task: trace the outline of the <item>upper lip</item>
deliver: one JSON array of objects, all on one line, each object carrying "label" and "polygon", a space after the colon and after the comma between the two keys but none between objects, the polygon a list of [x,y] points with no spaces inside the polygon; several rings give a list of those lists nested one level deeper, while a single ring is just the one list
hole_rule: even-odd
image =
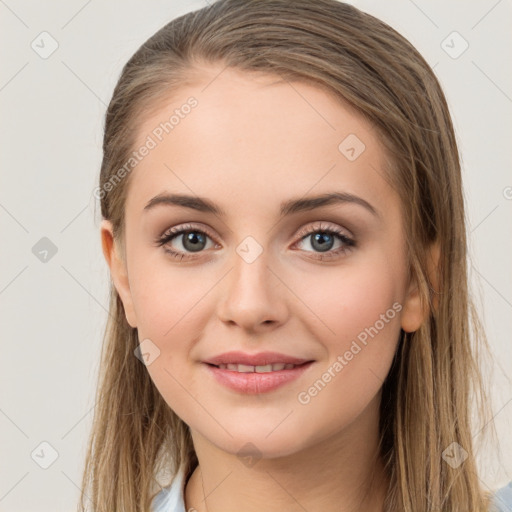
[{"label": "upper lip", "polygon": [[224,364],[241,364],[253,366],[265,366],[263,365],[282,363],[299,365],[311,361],[310,359],[303,359],[275,352],[261,352],[253,354],[250,354],[239,351],[231,351],[210,358],[202,362],[215,365]]}]

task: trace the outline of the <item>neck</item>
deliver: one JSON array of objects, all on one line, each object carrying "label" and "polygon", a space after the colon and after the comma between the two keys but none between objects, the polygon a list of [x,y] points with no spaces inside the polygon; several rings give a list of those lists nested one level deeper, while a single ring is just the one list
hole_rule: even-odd
[{"label": "neck", "polygon": [[382,462],[378,454],[378,401],[370,406],[350,425],[342,431],[311,444],[306,448],[284,457],[272,458],[262,458],[248,465],[244,464],[238,456],[218,448],[196,431],[191,432],[199,463],[187,483],[185,493],[186,510],[195,510],[199,512],[232,512],[242,510],[246,512],[275,512],[283,510],[317,512],[354,512],[362,510],[369,512],[382,512],[388,483]]}]

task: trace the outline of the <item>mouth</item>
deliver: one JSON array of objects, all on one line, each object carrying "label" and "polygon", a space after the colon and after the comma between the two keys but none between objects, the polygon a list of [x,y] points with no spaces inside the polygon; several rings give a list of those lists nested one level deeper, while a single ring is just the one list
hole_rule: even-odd
[{"label": "mouth", "polygon": [[271,392],[288,384],[300,378],[313,365],[315,361],[308,361],[300,364],[286,363],[275,363],[263,365],[251,365],[232,363],[222,363],[216,364],[208,363],[204,363],[204,366],[215,382],[230,390],[247,395],[258,395]]},{"label": "mouth", "polygon": [[231,363],[227,364],[220,364],[216,365],[209,363],[205,363],[211,366],[218,368],[222,370],[228,370],[240,373],[267,373],[285,370],[291,370],[297,367],[305,365],[313,361],[309,361],[301,364],[283,363],[277,363],[262,365],[251,365]]}]

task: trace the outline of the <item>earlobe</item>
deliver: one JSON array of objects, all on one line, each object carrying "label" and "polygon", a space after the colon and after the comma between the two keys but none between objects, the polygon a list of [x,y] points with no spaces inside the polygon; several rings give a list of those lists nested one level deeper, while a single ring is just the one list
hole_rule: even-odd
[{"label": "earlobe", "polygon": [[[422,307],[422,303],[416,279],[412,279],[403,306],[401,321],[401,327],[406,332],[413,332],[417,331],[429,315],[428,305]],[[440,246],[437,241],[430,246],[427,256],[427,278],[429,282],[429,286],[432,296],[432,305],[435,311],[438,306],[439,282],[439,268]]]},{"label": "earlobe", "polygon": [[131,293],[127,271],[126,264],[123,258],[119,253],[119,248],[114,239],[112,226],[111,222],[107,220],[103,220],[101,224],[101,236],[102,248],[105,259],[110,269],[111,277],[114,285],[122,301],[127,321],[132,328],[137,328],[137,323]]},{"label": "earlobe", "polygon": [[424,320],[424,313],[421,306],[420,295],[416,284],[414,281],[411,285],[403,305],[401,320],[401,328],[408,333],[417,331],[420,327]]}]

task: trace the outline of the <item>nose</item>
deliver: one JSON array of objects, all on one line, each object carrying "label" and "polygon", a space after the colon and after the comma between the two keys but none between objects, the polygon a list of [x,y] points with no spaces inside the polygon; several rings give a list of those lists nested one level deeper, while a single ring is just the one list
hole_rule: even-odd
[{"label": "nose", "polygon": [[254,261],[250,261],[235,253],[232,260],[233,267],[225,279],[220,291],[222,297],[218,304],[218,315],[223,322],[232,326],[238,326],[249,332],[257,333],[275,329],[286,322],[288,315],[288,309],[286,303],[286,292],[287,288],[280,277],[279,272],[270,267],[265,249]]}]

